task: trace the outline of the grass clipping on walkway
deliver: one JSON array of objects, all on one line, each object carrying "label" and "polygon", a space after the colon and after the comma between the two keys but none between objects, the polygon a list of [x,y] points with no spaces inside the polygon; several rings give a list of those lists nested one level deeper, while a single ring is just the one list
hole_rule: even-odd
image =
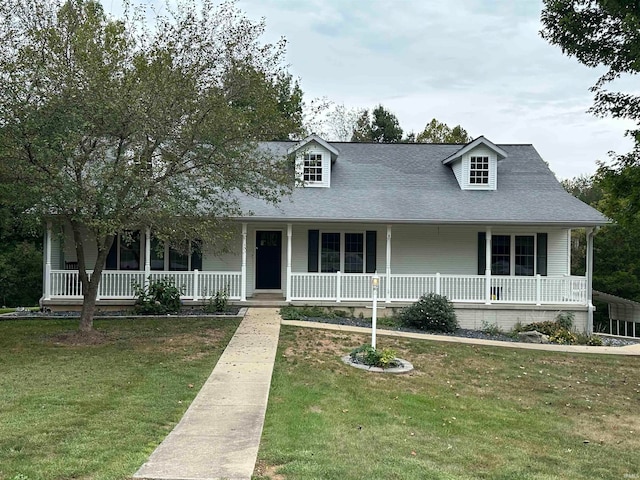
[{"label": "grass clipping on walkway", "polygon": [[178,421],[210,373],[239,323],[236,319],[175,318],[99,320],[95,322],[97,335],[76,335],[77,320],[12,320],[0,322],[0,480],[105,479],[129,479]]},{"label": "grass clipping on walkway", "polygon": [[568,354],[378,337],[379,348],[391,348],[416,366],[414,372],[403,375],[371,373],[342,364],[340,357],[369,339],[365,336],[283,326],[255,478],[290,479],[524,479],[601,479],[640,478],[640,377],[637,357]]}]

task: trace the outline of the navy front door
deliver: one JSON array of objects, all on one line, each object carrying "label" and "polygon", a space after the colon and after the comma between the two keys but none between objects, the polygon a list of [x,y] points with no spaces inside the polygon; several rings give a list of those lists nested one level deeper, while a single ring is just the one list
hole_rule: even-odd
[{"label": "navy front door", "polygon": [[282,251],[282,231],[256,231],[256,289],[281,289],[281,273]]}]

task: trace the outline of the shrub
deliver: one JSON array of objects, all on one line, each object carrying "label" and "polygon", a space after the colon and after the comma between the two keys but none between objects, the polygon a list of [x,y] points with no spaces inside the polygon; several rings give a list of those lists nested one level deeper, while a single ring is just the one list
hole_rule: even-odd
[{"label": "shrub", "polygon": [[560,327],[570,331],[573,326],[574,314],[571,312],[560,312],[555,316],[555,321]]},{"label": "shrub", "polygon": [[484,320],[482,322],[482,332],[488,335],[495,336],[497,336],[503,334],[502,330],[497,323],[489,323],[488,321]]},{"label": "shrub", "polygon": [[394,350],[386,348],[381,350],[376,349],[370,345],[363,345],[358,347],[350,352],[350,357],[354,362],[370,366],[382,368],[388,368],[397,366],[397,362],[395,361],[396,353]]},{"label": "shrub", "polygon": [[137,297],[134,308],[134,312],[138,314],[158,314],[175,313],[179,311],[181,306],[181,302],[180,297],[183,291],[175,286],[173,279],[165,278],[165,279],[149,281],[148,286],[142,286],[134,283],[133,287],[135,296]]},{"label": "shrub", "polygon": [[228,290],[229,289],[225,288],[217,291],[215,295],[209,298],[204,308],[205,312],[209,313],[226,312],[228,305]]},{"label": "shrub", "polygon": [[446,297],[434,293],[430,293],[422,296],[417,302],[410,306],[405,308],[400,312],[399,316],[401,320],[405,325],[428,331],[451,332],[455,331],[458,327],[457,320],[453,305]]}]

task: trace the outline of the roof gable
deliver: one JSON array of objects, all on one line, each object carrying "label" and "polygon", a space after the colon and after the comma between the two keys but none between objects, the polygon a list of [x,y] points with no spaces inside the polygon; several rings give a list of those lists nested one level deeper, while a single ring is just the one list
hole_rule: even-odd
[{"label": "roof gable", "polygon": [[330,152],[332,162],[334,162],[339,154],[339,150],[329,143],[324,140],[320,137],[314,134],[308,136],[304,139],[291,146],[287,151],[288,154],[292,154],[314,142]]},{"label": "roof gable", "polygon": [[509,155],[501,148],[496,145],[492,142],[487,139],[483,136],[480,136],[462,147],[459,150],[443,160],[442,161],[443,165],[447,165],[453,162],[462,158],[462,156],[469,152],[478,146],[483,145],[495,152],[497,156],[498,161],[502,160]]}]

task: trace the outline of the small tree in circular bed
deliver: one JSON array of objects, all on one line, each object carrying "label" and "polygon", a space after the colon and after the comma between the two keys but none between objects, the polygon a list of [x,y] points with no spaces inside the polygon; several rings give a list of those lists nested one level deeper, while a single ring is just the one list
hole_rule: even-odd
[{"label": "small tree in circular bed", "polygon": [[427,331],[452,332],[458,328],[457,320],[453,305],[446,297],[433,293],[422,295],[417,302],[410,306],[403,309],[400,313],[400,319],[405,325]]}]

